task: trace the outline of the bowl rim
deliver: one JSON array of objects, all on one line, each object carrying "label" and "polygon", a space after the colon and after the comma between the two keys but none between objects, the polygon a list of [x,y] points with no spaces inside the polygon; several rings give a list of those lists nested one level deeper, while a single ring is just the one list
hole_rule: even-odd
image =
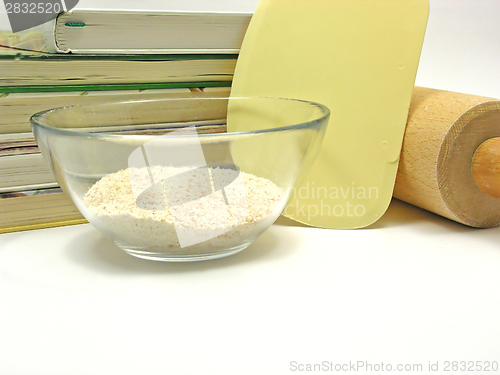
[{"label": "bowl rim", "polygon": [[181,134],[173,135],[172,138],[204,137],[208,137],[212,138],[221,137],[251,135],[280,132],[284,131],[295,130],[311,127],[328,119],[331,113],[329,108],[325,105],[320,103],[308,100],[292,98],[265,96],[222,96],[220,97],[204,97],[200,98],[196,97],[163,98],[143,99],[120,100],[101,103],[91,103],[59,107],[37,112],[30,117],[30,123],[33,129],[37,127],[62,135],[68,135],[98,138],[127,139],[148,139],[158,137],[158,135],[130,134],[116,134],[85,132],[74,130],[70,128],[58,128],[40,123],[40,119],[53,112],[66,110],[72,108],[80,107],[113,105],[123,103],[131,103],[161,101],[168,101],[211,100],[238,100],[261,99],[272,99],[285,100],[310,104],[319,108],[322,112],[321,116],[309,121],[281,127],[265,129],[224,133],[194,134]]}]

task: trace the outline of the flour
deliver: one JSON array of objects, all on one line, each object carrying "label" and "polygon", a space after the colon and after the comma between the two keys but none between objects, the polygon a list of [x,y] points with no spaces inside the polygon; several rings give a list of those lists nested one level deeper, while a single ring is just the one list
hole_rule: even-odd
[{"label": "flour", "polygon": [[[237,247],[250,242],[269,226],[279,215],[285,203],[282,190],[271,181],[242,171],[235,181],[235,170],[217,168],[211,170],[209,182],[205,185],[207,173],[200,170],[185,168],[155,166],[151,168],[130,168],[105,176],[91,187],[84,198],[87,214],[91,215],[90,221],[101,229],[120,246],[129,250],[173,254],[207,254]],[[177,185],[167,181],[183,172],[186,177]],[[151,187],[151,179],[161,182]],[[203,186],[207,186],[209,190],[203,192]]]}]

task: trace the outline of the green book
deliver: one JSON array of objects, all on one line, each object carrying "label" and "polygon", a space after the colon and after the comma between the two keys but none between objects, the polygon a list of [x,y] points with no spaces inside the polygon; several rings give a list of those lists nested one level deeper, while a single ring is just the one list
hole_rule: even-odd
[{"label": "green book", "polygon": [[0,78],[0,93],[29,92],[127,90],[190,87],[211,87],[230,86],[237,59],[237,54],[138,54],[128,55],[124,54],[114,55],[103,54],[93,55],[58,54],[48,54],[24,52],[13,53],[13,48],[0,50],[0,70],[3,74]]},{"label": "green book", "polygon": [[134,100],[134,99],[143,100],[165,97],[223,96],[229,95],[230,90],[229,86],[231,82],[192,82],[194,83],[164,84],[132,84],[110,85],[82,85],[60,86],[34,86],[4,87],[6,93],[0,94],[0,143],[16,138],[7,135],[17,133],[31,133],[30,117],[34,114],[41,111],[59,107],[76,105],[93,104],[109,101]]}]

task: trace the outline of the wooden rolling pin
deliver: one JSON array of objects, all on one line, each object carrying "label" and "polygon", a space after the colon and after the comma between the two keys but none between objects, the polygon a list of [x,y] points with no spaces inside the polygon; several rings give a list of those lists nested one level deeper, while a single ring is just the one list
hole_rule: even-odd
[{"label": "wooden rolling pin", "polygon": [[414,88],[396,181],[394,197],[466,225],[482,228],[499,226],[500,222],[500,100],[496,99],[418,87]]}]

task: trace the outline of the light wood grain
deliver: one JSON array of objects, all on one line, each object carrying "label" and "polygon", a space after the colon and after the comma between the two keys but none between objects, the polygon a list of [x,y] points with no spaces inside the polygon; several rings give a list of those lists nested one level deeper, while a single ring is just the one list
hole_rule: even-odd
[{"label": "light wood grain", "polygon": [[488,195],[496,198],[500,198],[500,137],[492,138],[484,142],[479,146],[474,155],[472,161],[472,166],[471,170],[474,183],[481,191]]},{"label": "light wood grain", "polygon": [[495,99],[426,88],[416,87],[413,92],[394,193],[394,197],[461,223],[475,227],[492,227],[500,224],[500,199],[484,191],[474,183],[472,175],[472,161],[477,148],[490,138],[500,137],[500,101]]}]

